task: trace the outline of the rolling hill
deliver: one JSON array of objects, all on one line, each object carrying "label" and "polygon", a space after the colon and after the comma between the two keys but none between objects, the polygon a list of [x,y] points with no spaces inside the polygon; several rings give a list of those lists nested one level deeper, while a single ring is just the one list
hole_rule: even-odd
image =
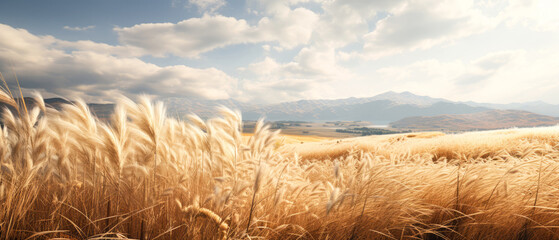
[{"label": "rolling hill", "polygon": [[[91,112],[101,120],[108,120],[110,116],[114,110],[115,105],[113,104],[89,103],[88,104]],[[48,98],[44,99],[45,105],[52,107],[58,110],[60,110],[63,104],[71,103],[72,102],[62,98]],[[25,97],[24,100],[28,108],[33,108],[35,105],[35,100],[29,97]],[[0,109],[9,108],[13,113],[16,110],[7,104],[0,102]],[[16,99],[16,101],[21,101],[20,99]]]},{"label": "rolling hill", "polygon": [[498,129],[516,127],[526,127],[549,126],[559,124],[559,118],[537,114],[525,111],[513,110],[491,110],[489,111],[465,114],[447,114],[435,116],[408,117],[391,123],[390,126],[396,128],[400,128],[422,130],[459,130],[463,131],[474,130],[481,130]]}]

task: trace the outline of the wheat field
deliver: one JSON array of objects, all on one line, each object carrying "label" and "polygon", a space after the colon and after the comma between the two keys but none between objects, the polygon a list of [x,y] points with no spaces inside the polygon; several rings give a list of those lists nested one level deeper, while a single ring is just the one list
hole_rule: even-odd
[{"label": "wheat field", "polygon": [[142,96],[136,103],[126,98],[120,99],[109,123],[98,120],[82,100],[65,105],[59,110],[46,106],[40,95],[35,95],[35,106],[30,110],[5,92],[0,92],[0,100],[14,107],[15,111],[3,110],[3,126],[0,137],[1,182],[0,187],[0,239],[559,239],[559,127],[516,129],[448,135],[440,133],[422,133],[323,141],[311,143],[278,143],[278,132],[273,132],[260,121],[251,136],[243,141],[241,116],[238,112],[222,108],[221,116],[205,121],[194,115],[189,115],[187,120],[167,118],[163,104]]}]

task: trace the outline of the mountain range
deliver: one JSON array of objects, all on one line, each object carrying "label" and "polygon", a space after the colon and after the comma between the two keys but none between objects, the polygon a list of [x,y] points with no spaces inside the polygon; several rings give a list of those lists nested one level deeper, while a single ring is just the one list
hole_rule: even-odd
[{"label": "mountain range", "polygon": [[[496,124],[500,126],[538,125],[555,123],[553,117],[559,117],[559,106],[539,101],[535,102],[500,104],[470,102],[456,102],[445,99],[417,95],[410,92],[403,92],[399,93],[390,91],[372,97],[335,99],[303,100],[264,105],[245,103],[234,100],[216,100],[218,101],[183,98],[162,98],[168,109],[168,115],[174,117],[181,117],[189,113],[194,113],[204,118],[216,116],[216,106],[223,106],[241,111],[245,120],[256,120],[263,117],[268,120],[275,121],[368,121],[378,125],[385,125],[392,122],[391,126],[417,128],[436,126],[447,130],[447,126],[437,126],[444,123],[450,128],[459,129],[476,127],[482,129],[495,127],[488,122],[499,122],[499,119],[507,119],[508,123]],[[101,104],[89,103],[91,110],[100,118],[107,119],[114,108],[114,104]],[[46,103],[57,108],[69,101],[59,98],[44,99]],[[26,102],[30,101],[32,105],[32,99],[26,98]],[[518,110],[516,111],[496,111],[498,110]],[[473,119],[480,119],[478,121],[469,121]],[[457,123],[464,123],[458,127]],[[423,122],[423,126],[418,124]],[[534,124],[526,124],[530,122]]]},{"label": "mountain range", "polygon": [[394,92],[390,91],[372,97],[335,99],[303,100],[266,105],[257,105],[237,102],[233,100],[217,101],[191,101],[178,98],[164,100],[171,110],[181,114],[193,112],[205,117],[216,115],[213,110],[215,105],[222,105],[227,107],[240,109],[243,114],[243,118],[247,120],[254,120],[264,117],[268,120],[275,121],[368,121],[378,125],[387,125],[402,128],[464,130],[529,126],[552,125],[558,122],[554,117],[559,117],[559,106],[539,101],[535,102],[500,104],[470,102],[456,102],[445,99],[417,95],[410,92]]},{"label": "mountain range", "polygon": [[454,102],[444,99],[419,96],[409,92],[398,93],[394,92],[386,92],[375,96],[366,98],[356,98],[307,100],[303,100],[266,105],[243,103],[233,100],[219,100],[215,101],[201,100],[194,100],[182,98],[167,98],[163,100],[171,113],[181,115],[192,112],[204,117],[209,117],[216,114],[215,107],[220,105],[241,110],[244,119],[255,120],[263,117],[268,120],[317,121],[344,120],[355,121],[360,120],[386,123],[410,116],[431,116],[441,114],[455,114],[485,111],[492,108],[464,103]]},{"label": "mountain range", "polygon": [[[112,113],[114,109],[115,104],[107,104],[91,103],[87,104],[93,114],[99,118],[105,120],[109,119],[109,118]],[[46,107],[51,107],[60,110],[64,104],[70,104],[71,101],[61,98],[48,98],[44,100]],[[28,109],[30,109],[36,106],[36,102],[33,98],[25,97],[24,100],[26,105]],[[0,102],[0,111],[6,108],[10,109],[14,114],[17,110],[6,103]],[[16,98],[16,102],[21,102],[21,98],[17,99]]]},{"label": "mountain range", "polygon": [[399,93],[390,91],[368,98],[351,98],[331,100],[302,100],[262,106],[254,106],[246,105],[241,108],[243,115],[246,119],[255,119],[261,117],[265,117],[270,120],[301,120],[306,121],[343,120],[361,120],[381,123],[385,123],[399,120],[405,117],[416,116],[433,116],[445,114],[463,114],[481,112],[492,110],[519,110],[532,112],[538,114],[559,117],[559,105],[555,105],[542,102],[536,102],[501,104],[469,102],[454,102],[446,99],[421,96],[408,92],[403,92]]},{"label": "mountain range", "polygon": [[[270,120],[316,121],[334,121],[338,120],[349,121],[369,121],[378,124],[384,124],[411,116],[433,116],[441,114],[456,114],[480,112],[489,110],[488,108],[480,107],[473,107],[462,103],[438,102],[428,105],[418,105],[407,103],[399,103],[389,100],[374,100],[369,102],[349,104],[325,105],[323,104],[314,108],[308,105],[312,103],[288,103],[247,110],[243,111],[243,116],[248,119],[255,119],[264,116]],[[302,104],[304,107],[299,108]]]},{"label": "mountain range", "polygon": [[555,117],[537,114],[531,112],[516,110],[491,110],[489,111],[465,114],[447,114],[435,116],[419,117],[418,116],[405,118],[391,123],[391,127],[398,128],[402,128],[416,130],[445,130],[456,131],[479,130],[484,130],[517,127],[530,127],[547,126],[559,124],[559,118]]}]

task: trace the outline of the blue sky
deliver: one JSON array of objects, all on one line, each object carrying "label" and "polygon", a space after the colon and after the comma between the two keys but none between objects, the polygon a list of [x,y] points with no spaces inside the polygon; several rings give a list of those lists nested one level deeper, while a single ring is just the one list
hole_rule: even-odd
[{"label": "blue sky", "polygon": [[117,1],[37,1],[0,1],[0,72],[13,84],[15,71],[25,92],[38,91],[47,96],[80,97],[92,102],[107,102],[122,94],[132,97],[139,94],[147,94],[159,97],[179,97],[209,99],[229,99],[257,103],[270,103],[303,99],[365,97],[388,91],[405,91],[453,100],[503,103],[541,100],[559,105],[559,4],[553,0],[291,0],[279,1],[248,0],[228,1],[223,0]]}]

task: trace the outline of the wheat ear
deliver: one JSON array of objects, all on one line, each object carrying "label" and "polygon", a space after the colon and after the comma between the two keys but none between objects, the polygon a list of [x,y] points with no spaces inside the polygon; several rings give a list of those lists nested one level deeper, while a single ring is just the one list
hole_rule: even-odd
[{"label": "wheat ear", "polygon": [[199,207],[195,205],[191,205],[187,207],[186,207],[182,210],[185,214],[194,216],[195,217],[199,216],[208,218],[209,219],[213,221],[216,226],[220,229],[222,236],[223,240],[227,239],[227,232],[229,228],[228,224],[223,221],[221,217],[212,211],[206,208]]}]

